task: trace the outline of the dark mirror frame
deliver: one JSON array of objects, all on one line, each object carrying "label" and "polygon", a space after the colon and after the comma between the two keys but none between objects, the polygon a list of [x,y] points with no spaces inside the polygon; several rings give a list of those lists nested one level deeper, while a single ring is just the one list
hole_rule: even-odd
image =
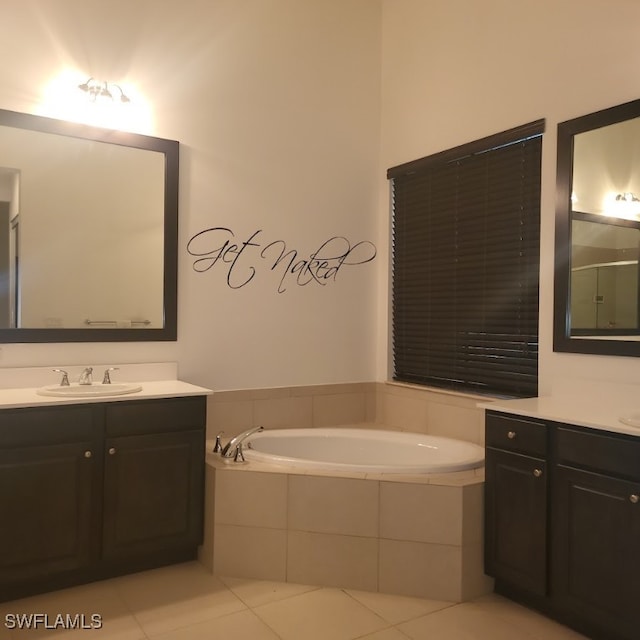
[{"label": "dark mirror frame", "polygon": [[164,256],[163,301],[164,323],[163,328],[24,328],[0,329],[0,343],[33,343],[175,341],[177,337],[177,258],[178,222],[179,143],[176,141],[97,127],[0,109],[0,126],[6,126],[142,149],[162,153],[165,159],[164,212]]},{"label": "dark mirror frame", "polygon": [[571,237],[572,208],[571,199],[573,172],[574,136],[578,134],[635,118],[640,117],[640,100],[636,100],[560,123],[557,128],[557,171],[556,194],[554,304],[554,334],[553,347],[555,352],[567,352],[588,354],[630,356],[640,357],[640,340],[625,339],[620,334],[613,337],[571,337],[570,299]]}]

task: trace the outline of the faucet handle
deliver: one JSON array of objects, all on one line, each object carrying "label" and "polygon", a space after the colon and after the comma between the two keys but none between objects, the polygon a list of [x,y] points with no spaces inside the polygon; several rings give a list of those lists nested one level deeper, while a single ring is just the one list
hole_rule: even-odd
[{"label": "faucet handle", "polygon": [[239,443],[236,447],[234,456],[233,458],[234,462],[245,462],[245,459],[243,453],[243,447],[242,443]]},{"label": "faucet handle", "polygon": [[213,451],[213,453],[219,453],[221,452],[223,447],[222,446],[221,437],[224,433],[224,431],[220,431],[216,436]]},{"label": "faucet handle", "polygon": [[81,373],[78,381],[80,385],[87,385],[87,386],[92,384],[92,379],[93,367],[86,367]]},{"label": "faucet handle", "polygon": [[70,386],[70,384],[67,372],[61,369],[56,368],[52,370],[55,372],[62,373],[62,378],[60,384],[60,386]]},{"label": "faucet handle", "polygon": [[102,384],[111,384],[110,373],[111,371],[115,371],[119,370],[119,367],[108,367],[104,372],[104,374]]}]

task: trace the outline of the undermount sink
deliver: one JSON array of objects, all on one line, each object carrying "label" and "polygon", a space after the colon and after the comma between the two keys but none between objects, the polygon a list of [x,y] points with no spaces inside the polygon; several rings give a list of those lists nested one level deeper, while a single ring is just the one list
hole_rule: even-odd
[{"label": "undermount sink", "polygon": [[35,392],[39,395],[77,398],[84,397],[97,397],[129,394],[138,392],[142,390],[142,386],[137,384],[127,383],[96,384],[86,385],[81,385],[76,383],[68,386],[54,385],[40,388]]},{"label": "undermount sink", "polygon": [[635,427],[640,427],[640,413],[632,413],[634,414],[629,414],[625,416],[619,417],[619,421],[624,424]]}]

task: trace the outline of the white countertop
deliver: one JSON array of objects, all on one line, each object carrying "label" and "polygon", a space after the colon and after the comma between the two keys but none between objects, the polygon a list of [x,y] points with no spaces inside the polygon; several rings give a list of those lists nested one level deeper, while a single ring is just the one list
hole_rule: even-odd
[{"label": "white countertop", "polygon": [[29,388],[0,389],[0,408],[17,408],[64,405],[98,403],[190,396],[207,395],[212,394],[211,390],[178,380],[162,380],[158,381],[144,381],[139,383],[142,387],[141,391],[122,395],[89,397],[63,397],[45,396],[37,394],[37,387]]},{"label": "white countertop", "polygon": [[630,385],[624,385],[616,388],[602,388],[598,390],[571,395],[555,395],[513,400],[498,400],[479,403],[479,407],[490,410],[603,430],[611,432],[640,436],[640,428],[624,424],[620,421],[619,417],[636,416],[640,421],[640,388]]},{"label": "white countertop", "polygon": [[177,364],[173,362],[158,362],[160,363],[100,364],[61,364],[58,368],[68,371],[70,381],[75,384],[81,371],[87,366],[93,366],[93,385],[102,388],[101,382],[104,370],[115,368],[111,373],[113,383],[133,383],[142,387],[139,392],[109,396],[75,397],[43,396],[36,393],[39,388],[57,385],[61,379],[61,374],[53,372],[51,367],[11,368],[0,368],[0,408],[17,408],[111,402],[187,396],[208,395],[213,393],[211,390],[179,380],[177,374]]}]

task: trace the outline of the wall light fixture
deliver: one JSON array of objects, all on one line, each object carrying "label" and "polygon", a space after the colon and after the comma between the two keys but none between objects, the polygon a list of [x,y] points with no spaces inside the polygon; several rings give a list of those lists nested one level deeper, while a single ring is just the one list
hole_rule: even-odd
[{"label": "wall light fixture", "polygon": [[603,202],[603,209],[602,213],[606,216],[637,221],[640,220],[640,199],[634,192],[610,192],[605,198]]},{"label": "wall light fixture", "polygon": [[129,103],[130,99],[118,84],[112,83],[110,84],[105,81],[100,82],[91,77],[77,87],[87,93],[91,101],[94,102],[99,99],[114,100],[112,89],[117,89],[120,94],[118,99],[123,103]]}]

